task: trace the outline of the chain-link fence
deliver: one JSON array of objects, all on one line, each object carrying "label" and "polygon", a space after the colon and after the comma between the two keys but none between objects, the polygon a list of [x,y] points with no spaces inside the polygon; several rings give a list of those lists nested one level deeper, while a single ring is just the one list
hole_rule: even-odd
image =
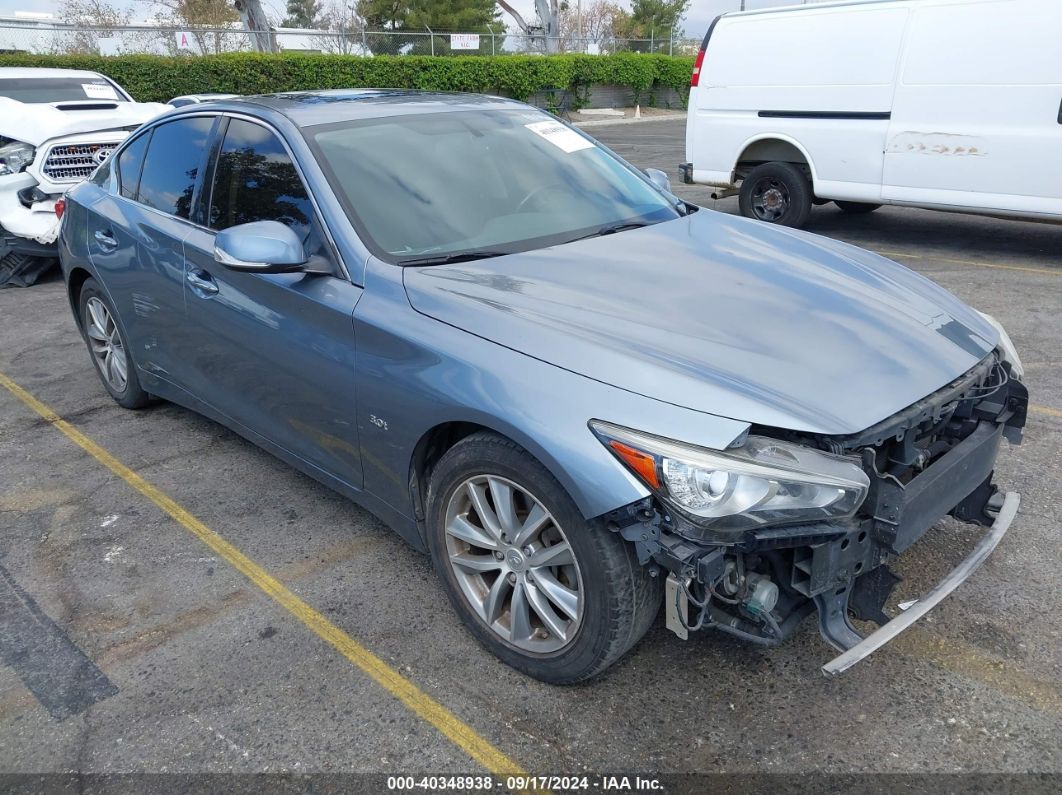
[{"label": "chain-link fence", "polygon": [[124,54],[197,55],[256,50],[295,51],[366,56],[379,55],[480,55],[576,53],[603,54],[634,51],[674,55],[691,55],[696,53],[700,40],[678,37],[672,29],[651,30],[649,39],[605,37],[593,39],[569,35],[547,38],[541,35],[528,35],[499,29],[476,33],[431,31],[375,31],[363,30],[333,31],[282,28],[266,31],[248,31],[238,28],[158,28],[137,26],[106,28],[75,27],[54,22],[0,25],[0,53],[120,55]]}]

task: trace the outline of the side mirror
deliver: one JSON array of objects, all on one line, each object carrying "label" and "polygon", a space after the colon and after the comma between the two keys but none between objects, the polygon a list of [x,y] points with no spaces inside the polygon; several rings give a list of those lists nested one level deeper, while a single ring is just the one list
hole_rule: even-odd
[{"label": "side mirror", "polygon": [[656,187],[670,194],[672,189],[669,179],[665,172],[659,169],[651,168],[647,168],[644,173]]},{"label": "side mirror", "polygon": [[256,221],[231,227],[220,231],[215,237],[214,256],[216,261],[231,269],[264,273],[281,273],[298,271],[306,264],[307,258],[303,243],[291,228],[277,221]]}]

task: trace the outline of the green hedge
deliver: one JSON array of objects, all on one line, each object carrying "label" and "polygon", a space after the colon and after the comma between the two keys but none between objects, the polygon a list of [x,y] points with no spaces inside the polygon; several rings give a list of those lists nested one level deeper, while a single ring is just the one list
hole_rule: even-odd
[{"label": "green hedge", "polygon": [[326,88],[383,87],[495,93],[525,100],[544,88],[566,88],[574,93],[577,102],[585,102],[591,84],[607,84],[631,87],[638,102],[653,102],[656,89],[676,89],[685,104],[693,59],[652,54],[622,53],[605,56],[573,55],[536,56],[508,55],[492,57],[470,56],[385,56],[365,57],[298,53],[264,54],[252,52],[193,57],[61,55],[0,55],[0,66],[29,66],[85,69],[103,73],[118,82],[139,101],[165,101],[174,96],[191,93],[216,92],[247,94]]}]

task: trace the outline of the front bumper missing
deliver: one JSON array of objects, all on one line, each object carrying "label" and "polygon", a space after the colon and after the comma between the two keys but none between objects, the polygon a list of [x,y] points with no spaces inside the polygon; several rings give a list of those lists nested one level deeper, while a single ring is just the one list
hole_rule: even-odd
[{"label": "front bumper missing", "polygon": [[997,546],[1010,527],[1017,513],[1021,496],[1013,491],[1006,495],[991,527],[967,558],[925,595],[900,615],[894,618],[869,635],[856,642],[840,655],[822,666],[823,673],[830,676],[840,674],[867,657],[890,641],[925,615],[978,569]]}]

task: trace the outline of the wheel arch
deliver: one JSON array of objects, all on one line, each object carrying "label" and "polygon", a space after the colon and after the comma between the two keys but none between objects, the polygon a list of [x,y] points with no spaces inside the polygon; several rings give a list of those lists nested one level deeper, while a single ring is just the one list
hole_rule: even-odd
[{"label": "wheel arch", "polygon": [[788,135],[780,133],[762,133],[750,138],[743,143],[734,167],[735,177],[742,176],[741,172],[744,166],[776,161],[793,163],[806,167],[813,189],[818,179],[814,162],[806,148],[795,139]]},{"label": "wheel arch", "polygon": [[410,503],[420,532],[426,543],[426,502],[431,472],[443,455],[464,439],[476,433],[487,432],[516,443],[538,462],[546,468],[573,500],[585,518],[589,519],[596,515],[593,511],[587,511],[588,495],[580,484],[545,446],[518,429],[496,418],[478,417],[468,417],[438,423],[425,431],[414,446],[410,458],[408,472],[408,486]]},{"label": "wheel arch", "polygon": [[83,329],[83,323],[80,311],[80,298],[81,292],[86,281],[95,276],[87,269],[80,266],[76,266],[70,270],[67,279],[67,293],[68,297],[74,317],[79,329]]}]

